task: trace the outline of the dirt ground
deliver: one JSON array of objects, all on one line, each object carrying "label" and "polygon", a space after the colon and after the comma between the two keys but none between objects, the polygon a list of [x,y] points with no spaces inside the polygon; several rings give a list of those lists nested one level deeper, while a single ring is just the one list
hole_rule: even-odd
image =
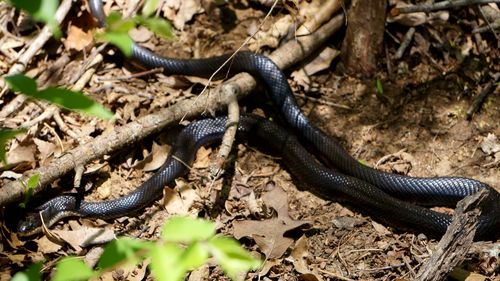
[{"label": "dirt ground", "polygon": [[[391,58],[399,45],[390,36],[401,37],[407,28],[397,24],[388,24],[385,45],[390,56],[380,60],[379,71],[375,78],[363,80],[343,75],[338,56],[329,66],[311,76],[311,84],[287,75],[301,107],[314,124],[341,142],[354,157],[366,164],[387,171],[418,177],[449,176],[469,177],[485,182],[500,191],[500,161],[493,153],[486,152],[482,147],[489,134],[500,138],[500,94],[498,89],[488,97],[478,113],[467,121],[466,113],[473,100],[487,80],[487,72],[500,72],[497,42],[491,33],[482,35],[487,48],[480,55],[471,50],[470,55],[460,60],[448,49],[437,46],[432,36],[442,36],[462,47],[472,38],[453,15],[445,25],[421,25],[416,31],[432,42],[425,55],[413,49],[399,60]],[[299,222],[300,227],[284,233],[290,240],[277,239],[277,243],[292,243],[280,256],[273,257],[249,237],[239,239],[252,253],[266,261],[262,271],[249,273],[247,280],[411,280],[432,252],[437,242],[417,233],[406,233],[378,224],[376,219],[362,215],[353,208],[318,198],[300,187],[277,157],[263,153],[239,143],[234,171],[227,200],[221,203],[211,198],[211,189],[223,189],[221,180],[212,183],[208,177],[209,167],[218,147],[202,148],[189,176],[177,185],[178,193],[166,192],[165,198],[139,214],[109,221],[85,219],[66,221],[57,225],[56,229],[78,229],[81,225],[113,229],[115,234],[150,239],[156,238],[163,222],[179,209],[181,214],[197,214],[214,220],[222,234],[235,235],[235,221],[257,220],[253,207],[259,209],[278,200],[288,200],[288,210],[283,214]],[[141,71],[111,47],[104,51],[104,61],[84,91],[119,115],[114,125],[65,111],[63,116],[69,127],[89,139],[110,127],[125,124],[158,109],[199,93],[205,80],[194,78],[174,78],[159,74],[121,80],[117,79]],[[235,51],[266,13],[265,7],[251,5],[247,7],[234,4],[216,8],[211,14],[204,12],[187,22],[174,41],[169,42],[151,37],[140,42],[161,54],[174,57],[205,57]],[[84,181],[96,189],[88,194],[88,199],[103,200],[127,194],[152,174],[145,170],[141,160],[151,153],[160,160],[165,154],[166,133],[150,138],[110,157],[88,165]],[[0,260],[1,280],[44,256],[50,262],[64,255],[77,254],[89,258],[100,246],[77,248],[70,246],[52,246],[43,238],[38,237],[29,241],[4,242]],[[463,271],[498,280],[500,272],[498,263],[500,246],[498,242],[477,242],[455,276]],[[63,73],[73,73],[84,58],[76,53],[54,51],[33,63],[33,67],[43,68],[51,65],[65,54],[72,58]],[[74,147],[80,141],[62,133],[54,121],[48,121],[37,138],[46,142],[57,143],[53,128],[60,134],[65,147]],[[104,276],[103,280],[143,280],[148,273],[145,265],[129,269],[121,269]],[[219,268],[211,266],[196,271],[205,278],[197,278],[193,272],[189,280],[226,280]],[[37,105],[26,105],[18,117],[29,121],[39,109]],[[339,32],[325,47],[339,50],[343,34]],[[289,13],[284,9],[272,15],[271,23]],[[42,165],[52,157],[38,155],[35,166]],[[377,92],[376,79],[382,82],[384,93]],[[14,125],[20,123],[14,118],[4,120],[6,124]],[[263,199],[264,195],[272,192],[276,199]],[[4,228],[4,236],[12,240],[13,235]],[[60,185],[73,179],[69,176],[56,184]],[[63,74],[59,85],[70,77]],[[49,47],[57,48],[59,44],[53,41]],[[472,17],[466,9],[460,13]],[[391,64],[391,74],[387,69],[387,63]],[[299,69],[302,65],[285,73]],[[253,96],[246,100],[253,102]]]}]

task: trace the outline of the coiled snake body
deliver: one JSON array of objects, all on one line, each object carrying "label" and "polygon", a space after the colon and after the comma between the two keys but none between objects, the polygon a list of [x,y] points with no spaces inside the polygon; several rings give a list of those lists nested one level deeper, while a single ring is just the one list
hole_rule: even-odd
[{"label": "coiled snake body", "polygon": [[[451,221],[450,216],[402,201],[405,200],[424,205],[454,206],[460,199],[486,188],[490,191],[485,203],[476,234],[476,239],[496,239],[500,234],[500,194],[486,184],[472,179],[456,177],[416,178],[382,172],[361,164],[349,155],[344,148],[313,125],[300,110],[296,103],[286,77],[276,65],[267,57],[249,52],[239,52],[233,59],[226,70],[220,73],[231,73],[248,72],[266,85],[272,99],[284,120],[298,135],[298,139],[271,122],[251,116],[242,116],[238,129],[240,138],[265,140],[284,158],[284,162],[295,176],[314,193],[335,200],[346,201],[365,211],[376,219],[397,227],[422,232],[434,236],[442,235]],[[225,129],[225,118],[196,121],[186,127],[180,135],[171,153],[177,157],[168,159],[159,171],[132,193],[118,199],[100,202],[83,202],[70,195],[58,196],[39,207],[45,223],[50,225],[65,216],[86,216],[104,218],[113,218],[139,209],[150,204],[162,194],[163,187],[187,172],[185,166],[174,158],[180,158],[184,163],[191,163],[198,147],[220,139]],[[132,58],[147,67],[162,67],[168,74],[189,75],[208,77],[228,59],[229,55],[202,59],[182,60],[161,57],[137,45],[133,45]],[[342,173],[332,171],[316,161],[314,157],[303,148],[300,142],[305,142]],[[26,233],[34,233],[41,223],[38,215],[29,217],[20,226],[19,231]],[[101,0],[89,0],[92,13],[101,25],[105,25]]]}]

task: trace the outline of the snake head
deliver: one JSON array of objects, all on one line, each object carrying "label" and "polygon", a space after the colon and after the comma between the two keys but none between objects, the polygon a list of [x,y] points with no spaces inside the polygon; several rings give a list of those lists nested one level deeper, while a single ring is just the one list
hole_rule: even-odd
[{"label": "snake head", "polygon": [[63,195],[53,198],[35,209],[38,212],[34,213],[30,213],[19,223],[17,228],[18,232],[21,236],[31,236],[42,232],[42,227],[43,223],[48,229],[58,221],[63,218],[71,216],[78,216],[76,211],[80,202],[74,195]]},{"label": "snake head", "polygon": [[26,215],[26,216],[23,220],[19,222],[17,229],[18,233],[22,236],[31,236],[42,232],[42,222],[40,217],[40,213],[30,213]]}]

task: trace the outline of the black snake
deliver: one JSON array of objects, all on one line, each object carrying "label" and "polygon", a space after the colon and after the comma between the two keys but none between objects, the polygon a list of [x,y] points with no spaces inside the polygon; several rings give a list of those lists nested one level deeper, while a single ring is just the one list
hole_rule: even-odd
[{"label": "black snake", "polygon": [[[451,217],[404,201],[409,201],[423,205],[453,206],[461,199],[482,189],[489,189],[489,195],[485,202],[475,239],[496,239],[500,232],[500,194],[484,183],[472,179],[456,177],[442,177],[426,178],[410,177],[382,172],[361,164],[349,155],[345,149],[334,140],[326,135],[309,121],[297,105],[285,75],[268,57],[250,52],[240,52],[234,56],[228,68],[220,73],[232,73],[247,72],[265,84],[276,107],[287,124],[298,134],[300,141],[283,129],[268,121],[244,115],[238,128],[240,138],[256,138],[269,142],[285,160],[284,162],[295,176],[314,193],[333,200],[346,201],[365,211],[376,219],[400,228],[421,232],[434,236],[442,235],[451,221]],[[168,160],[159,171],[135,191],[118,199],[100,202],[88,202],[82,201],[71,195],[58,196],[39,207],[46,224],[51,225],[63,217],[70,216],[86,216],[104,218],[113,218],[145,207],[161,196],[163,187],[169,184],[177,177],[186,173],[186,169],[176,158],[191,164],[197,147],[219,140],[225,128],[224,118],[203,120],[192,123],[181,133],[172,152],[176,157]],[[208,77],[228,59],[230,55],[201,59],[192,59],[186,60],[161,57],[140,46],[134,44],[132,58],[147,67],[161,67],[169,74]],[[23,233],[34,234],[41,224],[40,218],[38,214],[28,216],[18,229]],[[310,146],[340,172],[335,172],[318,163],[313,156],[304,149],[300,142],[304,142]],[[92,13],[101,25],[105,24],[101,0],[89,0]]]}]

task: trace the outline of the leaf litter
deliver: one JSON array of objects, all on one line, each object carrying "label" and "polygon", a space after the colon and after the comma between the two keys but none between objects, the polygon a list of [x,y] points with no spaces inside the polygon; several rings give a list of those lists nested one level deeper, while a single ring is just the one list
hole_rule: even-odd
[{"label": "leaf litter", "polygon": [[[398,40],[404,36],[404,25],[417,26],[417,34],[406,58],[396,61],[396,84],[409,90],[400,97],[402,108],[386,103],[375,94],[372,86],[356,79],[336,76],[330,71],[338,59],[332,56],[314,66],[314,74],[307,73],[314,87],[292,81],[294,92],[309,95],[309,91],[321,93],[319,100],[329,100],[352,107],[354,111],[341,110],[299,98],[299,103],[312,120],[331,135],[337,136],[354,156],[373,165],[387,155],[392,155],[405,148],[412,162],[404,167],[386,168],[413,175],[433,176],[451,173],[483,180],[498,188],[499,179],[497,141],[491,135],[500,136],[498,95],[492,95],[474,121],[456,126],[474,95],[462,89],[475,89],[468,81],[483,81],[481,70],[464,64],[466,79],[442,75],[437,66],[449,70],[458,65],[455,55],[496,57],[488,36],[471,36],[466,31],[463,37],[452,29],[443,29],[438,22],[444,22],[460,28],[470,20],[475,11],[465,9],[458,11],[465,21],[458,23],[446,12],[408,15],[395,20],[400,26],[388,25],[388,34]],[[363,280],[412,279],[413,274],[432,252],[435,242],[421,235],[405,234],[379,224],[347,207],[322,200],[304,191],[297,191],[290,177],[274,160],[240,147],[238,165],[246,168],[237,171],[232,189],[237,196],[230,196],[225,205],[227,212],[215,218],[221,232],[231,234],[239,222],[254,224],[263,232],[253,233],[248,225],[242,233],[244,244],[255,252],[269,255],[261,272],[263,280],[331,280],[348,278]],[[196,86],[182,78],[173,78],[158,74],[142,79],[116,80],[110,83],[99,79],[131,75],[130,66],[123,67],[112,60],[106,60],[89,84],[88,93],[109,107],[116,108],[118,117],[115,124],[98,123],[84,130],[91,120],[72,113],[62,112],[62,117],[74,130],[88,136],[96,134],[108,126],[121,125],[160,107],[196,94]],[[176,41],[164,42],[143,33],[146,47],[173,57],[209,56],[228,52],[243,41],[264,13],[257,9],[233,9],[238,18],[238,25],[228,33],[220,28],[220,19],[203,12],[203,1],[188,1],[181,10],[182,1],[168,1],[172,6],[163,5],[161,12],[174,21],[185,32],[180,32]],[[166,189],[164,199],[167,203],[155,205],[136,215],[111,221],[115,232],[153,240],[164,219],[173,213],[192,214],[203,213],[203,200],[198,193],[209,185],[204,174],[212,156],[212,147],[199,152],[195,172],[188,176],[190,185],[179,184],[176,190]],[[1,228],[8,240],[1,242],[1,279],[45,256],[54,257],[77,253],[91,258],[101,247],[95,246],[77,251],[78,241],[62,246],[51,245],[46,241],[18,241],[15,234]],[[58,130],[57,124],[49,120],[42,126],[38,125],[39,136],[27,136],[29,145],[18,156],[28,166],[18,166],[21,171],[43,163],[62,152],[60,142],[65,149],[78,145],[78,141]],[[102,160],[103,164],[88,164],[96,167],[87,177],[98,185],[111,177],[110,188],[101,199],[125,194],[141,184],[151,173],[122,166],[123,158],[116,156]],[[476,271],[481,278],[498,278],[498,242],[480,244],[472,251],[465,272]],[[49,69],[55,56],[69,55],[66,49],[88,49],[88,38],[82,25],[68,22],[68,46],[52,51],[51,56],[38,56],[29,72],[34,78]],[[9,65],[28,41],[23,37],[8,36],[0,48],[0,72],[6,73]],[[30,102],[17,113],[2,121],[10,127],[16,127],[40,114],[45,108]],[[276,210],[276,216],[270,219],[254,220],[245,203],[249,194]],[[110,273],[104,279],[142,277],[147,269],[144,265],[135,269]],[[221,279],[221,271],[210,265],[202,271],[202,280]],[[106,11],[128,7],[130,0],[105,2]],[[265,195],[282,189],[286,190],[277,197],[289,202],[281,205]],[[283,229],[306,226],[306,221],[313,226],[301,231],[292,230],[289,238]],[[69,231],[69,225],[81,220],[72,220],[56,227],[57,231]],[[27,32],[35,31],[35,25],[19,18]],[[280,36],[287,36],[286,26],[294,25],[293,16],[281,29]],[[439,36],[456,45],[450,49],[439,42]],[[272,180],[278,186],[268,193],[265,185]],[[62,72],[61,81],[69,81],[71,70]],[[398,45],[389,39],[387,47],[391,52]],[[111,58],[117,53],[111,49],[104,53]],[[18,154],[15,145],[8,147],[10,153]],[[71,56],[72,61],[80,62],[81,58]],[[489,71],[500,71],[494,65]],[[8,101],[1,98],[0,107]],[[84,238],[81,233],[73,237]],[[477,45],[484,49],[479,53]],[[272,44],[279,44],[280,38]]]}]

